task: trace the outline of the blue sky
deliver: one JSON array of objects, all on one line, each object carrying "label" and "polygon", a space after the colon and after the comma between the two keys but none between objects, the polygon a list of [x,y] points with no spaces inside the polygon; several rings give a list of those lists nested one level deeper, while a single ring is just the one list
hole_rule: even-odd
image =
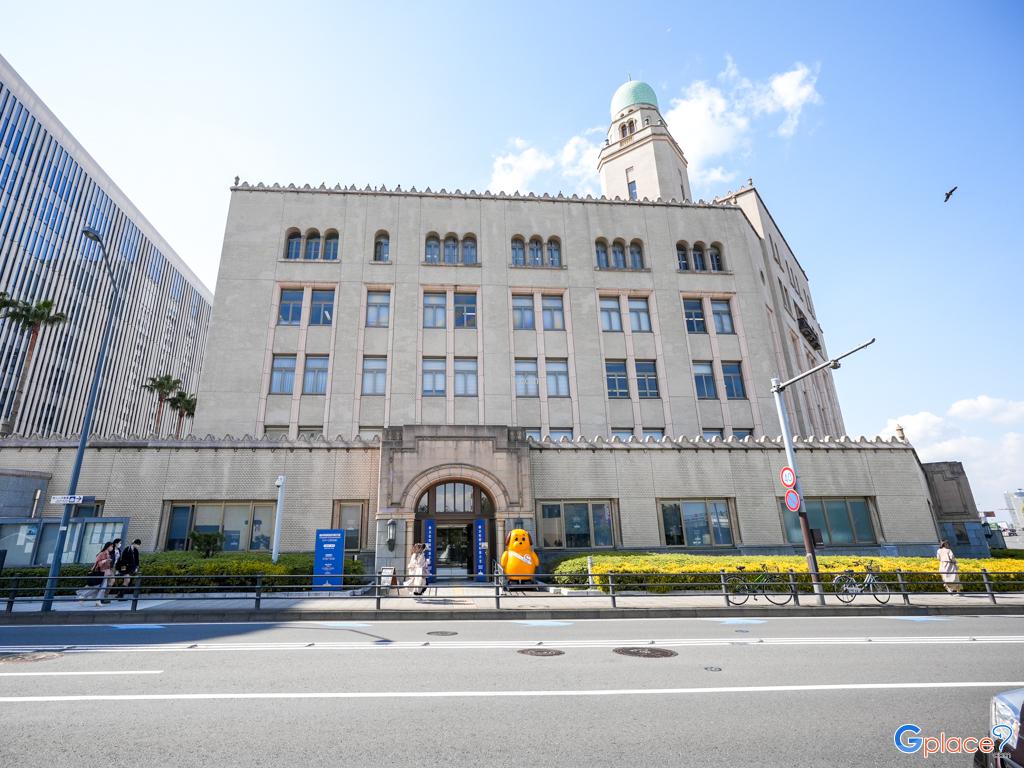
[{"label": "blue sky", "polygon": [[[1024,5],[1018,2],[784,3],[345,3],[296,1],[285,3],[10,3],[1,11],[0,50],[209,286],[214,286],[231,179],[465,189],[514,184],[533,191],[585,190],[594,184],[589,154],[607,126],[609,97],[629,73],[652,84],[694,172],[694,195],[709,197],[752,177],[810,277],[816,308],[834,353],[875,335],[880,341],[845,364],[835,376],[849,433],[875,435],[900,421],[925,460],[963,459],[982,508],[1001,508],[1003,489],[1024,486],[1024,374],[1021,314],[1024,102]],[[960,188],[947,205],[941,195],[954,184]]]}]

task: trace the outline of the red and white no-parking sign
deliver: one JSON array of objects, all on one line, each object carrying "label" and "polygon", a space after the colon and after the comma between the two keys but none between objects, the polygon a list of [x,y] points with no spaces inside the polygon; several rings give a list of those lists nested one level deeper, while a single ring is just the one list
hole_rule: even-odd
[{"label": "red and white no-parking sign", "polygon": [[791,489],[785,493],[785,499],[786,507],[792,512],[798,512],[801,504],[801,499],[799,494],[795,490]]},{"label": "red and white no-parking sign", "polygon": [[795,471],[790,466],[784,466],[780,471],[779,477],[782,484],[785,488],[790,489],[794,488],[796,481]]}]

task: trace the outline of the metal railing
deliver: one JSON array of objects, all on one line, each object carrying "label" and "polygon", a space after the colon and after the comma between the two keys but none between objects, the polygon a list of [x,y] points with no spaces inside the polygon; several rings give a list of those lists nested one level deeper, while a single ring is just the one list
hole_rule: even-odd
[{"label": "metal railing", "polygon": [[[59,576],[54,602],[59,606],[103,600],[128,603],[131,611],[153,607],[154,602],[250,601],[257,611],[267,602],[307,599],[353,602],[352,608],[368,608],[368,600],[378,610],[418,601],[439,606],[463,599],[492,600],[494,607],[501,610],[503,599],[515,600],[528,594],[547,600],[607,599],[612,608],[620,608],[623,600],[643,602],[651,598],[680,602],[686,598],[714,598],[697,603],[735,607],[762,602],[768,605],[848,605],[866,601],[881,606],[914,605],[914,598],[958,592],[998,605],[1000,597],[1024,596],[1024,572],[961,572],[953,583],[944,583],[936,571],[912,572],[897,569],[887,572],[828,571],[819,573],[824,592],[815,595],[810,572],[751,570],[673,573],[663,572],[586,572],[536,575],[520,582],[497,569],[483,582],[473,580],[473,575],[434,576],[419,596],[408,574],[346,575],[343,587],[324,587],[311,575],[251,574],[181,575],[135,575],[124,585],[124,577],[109,577],[105,585],[88,586],[85,576]],[[30,610],[42,602],[46,576],[0,576],[0,602],[5,613],[12,613],[19,604]]]}]

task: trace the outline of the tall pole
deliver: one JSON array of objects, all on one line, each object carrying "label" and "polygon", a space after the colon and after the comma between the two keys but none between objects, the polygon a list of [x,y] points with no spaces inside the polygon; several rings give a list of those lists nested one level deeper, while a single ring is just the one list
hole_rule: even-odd
[{"label": "tall pole", "polygon": [[277,502],[275,516],[274,533],[272,549],[272,562],[277,564],[279,557],[281,523],[283,515],[283,506],[285,491],[286,476],[282,475],[277,478],[276,484],[278,488]]},{"label": "tall pole", "polygon": [[[114,321],[119,309],[121,296],[103,242],[94,230],[88,229],[82,231],[86,237],[98,244],[105,267],[112,284],[112,293],[108,313],[85,409],[79,442],[73,466],[67,495],[72,496],[76,495],[77,488],[87,443],[91,432],[91,426]],[[45,612],[51,610],[58,582],[65,543],[74,505],[69,503],[65,505],[58,531],[41,609]]]}]

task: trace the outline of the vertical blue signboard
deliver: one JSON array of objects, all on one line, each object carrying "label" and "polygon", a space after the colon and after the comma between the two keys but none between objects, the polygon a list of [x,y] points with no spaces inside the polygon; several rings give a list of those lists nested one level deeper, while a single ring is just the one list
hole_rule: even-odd
[{"label": "vertical blue signboard", "polygon": [[434,583],[436,574],[435,551],[435,520],[430,518],[424,519],[424,542],[426,549],[425,553],[426,557],[428,574],[427,579],[428,583]]},{"label": "vertical blue signboard", "polygon": [[341,529],[318,529],[316,533],[315,546],[315,553],[312,584],[315,588],[326,589],[341,589],[343,584],[344,555],[345,551],[345,531]]},{"label": "vertical blue signboard", "polygon": [[475,566],[476,582],[482,582],[486,581],[487,548],[487,531],[485,519],[476,519],[474,523],[474,538]]}]

